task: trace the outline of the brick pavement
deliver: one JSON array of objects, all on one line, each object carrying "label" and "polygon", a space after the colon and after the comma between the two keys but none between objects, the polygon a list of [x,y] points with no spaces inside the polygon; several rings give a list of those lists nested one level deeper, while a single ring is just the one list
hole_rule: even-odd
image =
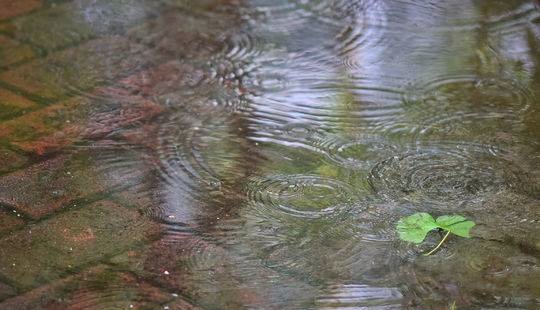
[{"label": "brick pavement", "polygon": [[[147,147],[139,137],[152,127],[151,121],[164,112],[164,107],[153,101],[141,84],[131,83],[146,75],[142,71],[158,67],[168,61],[166,54],[151,48],[152,41],[139,42],[135,37],[126,35],[155,18],[152,14],[159,5],[157,1],[132,0],[110,1],[82,1],[0,0],[0,309],[51,309],[99,306],[91,300],[103,302],[104,297],[116,308],[154,309],[162,306],[171,309],[197,309],[192,303],[149,283],[133,272],[116,270],[107,264],[108,258],[154,242],[160,235],[161,227],[140,210],[148,205],[133,207],[134,201],[118,199],[113,203],[108,197],[123,197],[122,193],[143,182],[151,167],[138,149]],[[122,156],[131,166],[122,165],[125,171],[109,163],[111,154]],[[127,149],[118,145],[131,145]],[[158,80],[163,76],[153,76]]]},{"label": "brick pavement", "polygon": [[[224,249],[190,235],[172,247],[160,240],[163,228],[155,220],[152,209],[156,203],[152,187],[154,160],[147,155],[156,146],[147,137],[155,134],[156,125],[153,121],[167,111],[159,97],[197,86],[206,76],[204,69],[196,67],[206,57],[222,48],[218,32],[196,31],[202,27],[220,29],[214,25],[205,25],[193,17],[179,18],[160,1],[130,0],[109,1],[19,0],[0,0],[0,145],[0,309],[55,309],[100,307],[105,299],[114,308],[199,310],[200,287],[182,281],[194,276],[180,266],[202,244],[207,254],[215,258],[224,257]],[[235,306],[258,301],[257,293],[243,290],[221,300]],[[225,279],[234,261],[226,260],[226,268],[220,267],[219,277]],[[170,269],[174,276],[164,277],[163,268]],[[202,302],[212,306],[212,297],[204,297]],[[164,18],[155,20],[156,12],[163,14]],[[122,163],[110,162],[116,158],[122,158]]]}]

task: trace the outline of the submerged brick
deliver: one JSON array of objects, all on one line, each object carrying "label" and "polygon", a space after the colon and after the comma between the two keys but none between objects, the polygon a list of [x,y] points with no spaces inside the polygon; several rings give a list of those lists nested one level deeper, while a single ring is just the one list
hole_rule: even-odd
[{"label": "submerged brick", "polygon": [[101,309],[105,308],[118,309],[159,309],[159,305],[172,299],[171,295],[139,279],[128,273],[113,270],[105,265],[98,265],[73,276],[69,276],[0,303],[0,309],[25,309],[30,310],[46,308],[51,309],[79,309],[84,308]]},{"label": "submerged brick", "polygon": [[160,57],[141,45],[129,41],[123,37],[114,36],[101,39],[93,40],[79,46],[55,53],[45,58],[33,61],[15,69],[0,74],[0,80],[37,95],[47,100],[55,100],[64,99],[70,96],[84,94],[98,86],[111,83],[122,77],[133,73],[151,64],[155,61],[160,61]]},{"label": "submerged brick", "polygon": [[132,130],[144,125],[150,120],[164,111],[163,107],[140,96],[131,95],[128,91],[116,88],[108,87],[94,91],[90,97],[76,97],[27,114],[4,123],[0,123],[0,140],[13,145],[26,152],[38,155],[43,155],[52,153],[81,140],[98,140],[112,134],[121,129]]},{"label": "submerged brick", "polygon": [[40,0],[0,0],[0,8],[2,8],[0,11],[0,20],[17,16],[33,10],[40,7],[42,5],[42,1]]},{"label": "submerged brick", "polygon": [[9,212],[6,210],[0,210],[0,236],[2,236],[14,230],[23,226],[24,225],[24,221],[22,219],[20,214],[16,212]]},{"label": "submerged brick", "polygon": [[[139,0],[119,0],[115,1],[97,0],[92,1],[76,0],[53,6],[35,13],[22,16],[9,21],[3,28],[18,40],[30,43],[50,52],[65,47],[77,44],[85,40],[111,34],[121,34],[126,27],[148,18],[158,5],[152,2]],[[28,0],[8,1],[9,2],[29,2]]]},{"label": "submerged brick", "polygon": [[5,36],[0,35],[0,67],[8,66],[15,63],[33,58],[35,56],[35,52],[33,50],[29,45],[18,42],[11,39]]},{"label": "submerged brick", "polygon": [[26,164],[28,160],[26,156],[13,151],[2,146],[0,146],[0,174],[6,173],[14,170],[21,167]]},{"label": "submerged brick", "polygon": [[83,207],[66,212],[34,225],[29,226],[5,238],[0,240],[0,274],[23,289],[33,288],[75,271],[81,267],[98,261],[104,257],[125,251],[130,247],[140,243],[150,241],[159,231],[159,227],[139,214],[107,201],[100,201]]},{"label": "submerged brick", "polygon": [[0,89],[0,120],[4,120],[24,113],[38,107],[35,103],[14,93],[4,89]]},{"label": "submerged brick", "polygon": [[10,286],[4,283],[0,282],[0,300],[7,298],[16,294],[15,290]]}]

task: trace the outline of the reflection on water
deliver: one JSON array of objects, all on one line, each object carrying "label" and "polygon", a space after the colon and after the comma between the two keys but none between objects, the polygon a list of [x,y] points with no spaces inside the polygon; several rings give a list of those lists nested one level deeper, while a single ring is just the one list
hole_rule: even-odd
[{"label": "reflection on water", "polygon": [[[458,309],[533,309],[540,304],[540,108],[540,4],[536,1],[228,0],[29,1],[29,10],[14,5],[6,18],[0,15],[0,52],[0,152],[0,226],[0,288],[0,309],[35,308],[264,309],[449,309],[454,302]],[[422,246],[402,243],[393,230],[398,218],[420,211],[440,214],[461,214],[477,222],[472,239],[453,238],[433,256],[420,255],[443,237],[433,232]],[[117,238],[114,232],[126,230],[125,218],[130,220],[128,237]],[[96,250],[75,254],[73,243]],[[115,210],[105,217],[102,201]],[[55,184],[51,194],[47,184]]]}]

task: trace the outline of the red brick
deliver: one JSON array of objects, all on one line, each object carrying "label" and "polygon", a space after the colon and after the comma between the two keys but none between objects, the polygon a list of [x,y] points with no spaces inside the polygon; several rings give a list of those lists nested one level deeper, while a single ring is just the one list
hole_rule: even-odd
[{"label": "red brick", "polygon": [[25,44],[20,43],[6,37],[7,36],[0,35],[0,67],[7,66],[18,62],[32,58],[36,55],[35,54],[31,47]]},{"label": "red brick", "polygon": [[26,227],[0,240],[0,274],[14,283],[21,289],[33,288],[56,279],[81,267],[98,261],[107,256],[124,252],[140,243],[148,242],[159,233],[159,226],[136,212],[129,210],[107,201],[100,201],[77,209],[68,211],[46,220]]},{"label": "red brick", "polygon": [[[235,263],[222,247],[221,248],[188,233],[173,236],[153,243],[150,247],[140,250],[136,250],[114,258],[111,263],[128,268],[144,277],[149,279],[172,292],[188,298],[204,308],[229,309],[241,308],[260,303],[262,297],[255,290],[244,286],[235,278],[233,270]],[[180,301],[177,309],[190,309],[187,304]]]},{"label": "red brick", "polygon": [[29,100],[19,96],[7,90],[0,89],[0,119],[5,119],[15,115],[20,114],[33,109],[37,108],[36,104]]},{"label": "red brick", "polygon": [[27,158],[21,154],[15,152],[4,147],[0,146],[0,173],[10,172],[16,169],[21,167],[27,163]]},{"label": "red brick", "polygon": [[194,305],[188,301],[180,297],[176,297],[174,302],[172,302],[163,307],[163,309],[174,310],[202,310],[202,308],[198,308],[200,307]]},{"label": "red brick", "polygon": [[166,94],[190,87],[193,87],[202,81],[205,75],[202,71],[190,65],[176,61],[172,61],[141,72],[121,80],[119,84],[133,92],[145,96],[157,96]]},{"label": "red brick", "polygon": [[93,93],[91,97],[77,97],[22,116],[4,123],[0,124],[0,139],[10,143],[27,152],[39,155],[43,155],[55,152],[77,141],[92,139],[100,139],[122,128],[133,128],[144,125],[150,120],[164,111],[163,107],[140,96],[131,95],[128,91],[122,89],[109,87],[99,89]]},{"label": "red brick", "polygon": [[103,137],[118,129],[140,124],[160,114],[164,111],[163,107],[151,101],[144,99],[143,97],[132,95],[127,91],[119,88],[114,88],[103,88],[98,91],[99,95],[108,98],[105,100],[115,102],[114,108],[99,112],[94,113],[89,116],[88,124],[86,124],[83,133],[84,138],[98,138]]},{"label": "red brick", "polygon": [[171,300],[172,296],[129,274],[113,270],[103,265],[99,265],[76,275],[70,276],[4,301],[0,303],[0,309],[19,309],[23,310],[46,309],[100,309],[104,308],[125,309],[160,309],[159,305]]},{"label": "red brick", "polygon": [[[93,148],[73,153],[69,155],[61,155],[0,177],[0,203],[10,206],[34,218],[38,218],[70,205],[75,201],[84,200],[93,196],[133,186],[143,181],[152,169],[144,159],[143,154],[134,150],[111,147],[107,149],[107,145],[100,146],[96,143]],[[120,167],[116,163],[121,162]]]},{"label": "red brick", "polygon": [[4,122],[0,123],[0,140],[6,141],[11,143],[15,143],[28,141],[33,142],[38,138],[50,135],[66,127],[77,127],[76,122],[70,123],[73,121],[79,121],[88,109],[84,107],[88,102],[81,98],[76,98],[69,100],[29,113],[17,118]]},{"label": "red brick", "polygon": [[231,20],[217,18],[211,19],[203,19],[178,11],[172,10],[167,13],[161,15],[160,18],[148,21],[131,29],[128,33],[128,35],[145,44],[153,46],[159,50],[174,55],[175,59],[188,59],[191,61],[198,59],[206,59],[224,48],[223,40],[219,38],[224,31],[231,25],[225,25]]},{"label": "red brick", "polygon": [[19,213],[15,212],[9,212],[0,210],[0,236],[2,236],[11,231],[21,227],[24,225],[24,221],[21,218]]},{"label": "red brick", "polygon": [[[9,21],[1,29],[21,42],[29,42],[49,52],[65,47],[75,45],[85,40],[96,37],[123,33],[124,29],[132,24],[139,23],[148,17],[148,13],[153,11],[157,5],[156,1],[134,0],[118,0],[114,1],[104,0],[77,0],[73,1],[67,1],[33,13],[15,18]],[[20,0],[10,0],[14,3],[26,1]]]},{"label": "red brick", "polygon": [[61,156],[31,166],[25,169],[0,177],[0,203],[10,206],[36,218],[57,210],[63,207],[71,201],[105,190],[106,188],[97,182],[92,182],[94,175],[89,171],[90,167],[83,169],[73,169],[78,163],[70,157],[65,156]]},{"label": "red brick", "polygon": [[113,82],[119,78],[130,75],[151,64],[155,61],[161,61],[160,56],[152,52],[143,46],[129,41],[125,38],[118,36],[113,36],[102,39],[92,40],[76,47],[61,51],[44,58],[36,60],[14,69],[0,74],[0,80],[50,100],[64,99],[74,94],[87,93],[97,86]]},{"label": "red brick", "polygon": [[6,284],[0,282],[0,300],[10,297],[16,294],[15,290],[13,288]]},{"label": "red brick", "polygon": [[0,20],[12,17],[26,13],[40,7],[42,4],[42,0],[0,0],[0,8],[2,8],[0,11]]}]

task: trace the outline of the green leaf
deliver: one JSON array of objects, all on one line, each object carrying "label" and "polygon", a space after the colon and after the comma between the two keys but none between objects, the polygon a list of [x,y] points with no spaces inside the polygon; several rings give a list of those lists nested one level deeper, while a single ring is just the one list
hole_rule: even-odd
[{"label": "green leaf", "polygon": [[454,215],[450,216],[446,214],[445,216],[441,216],[436,219],[437,226],[454,234],[466,238],[470,238],[470,232],[471,228],[475,226],[475,222],[468,220],[464,217],[459,215]]},{"label": "green leaf", "polygon": [[430,231],[438,227],[434,219],[430,214],[426,213],[416,213],[406,217],[399,220],[397,224],[397,230],[400,238],[405,241],[416,243],[421,243],[429,232]]}]

